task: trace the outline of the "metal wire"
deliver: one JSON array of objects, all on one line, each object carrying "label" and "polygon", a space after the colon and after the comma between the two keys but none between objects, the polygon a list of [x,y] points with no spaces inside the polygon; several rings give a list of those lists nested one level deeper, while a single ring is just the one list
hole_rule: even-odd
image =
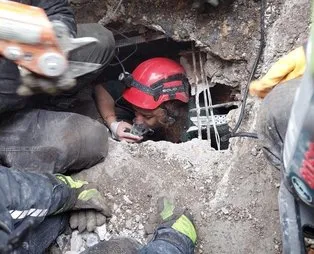
[{"label": "metal wire", "polygon": [[[207,94],[206,92],[207,86],[204,91],[203,89],[204,96],[205,108],[205,112],[207,120],[206,124],[207,134],[207,139],[211,145],[210,127],[210,118],[208,104]],[[201,51],[199,51],[199,55],[200,69],[202,81],[202,84],[206,84],[205,81],[206,78],[205,75],[203,67],[203,60],[201,55]],[[213,120],[214,122],[214,119]]]},{"label": "metal wire", "polygon": [[200,116],[200,112],[199,97],[198,84],[198,80],[196,66],[195,45],[194,47],[193,41],[192,44],[192,51],[193,67],[193,71],[195,79],[195,87],[196,93],[195,97],[196,103],[195,101],[196,107],[197,118],[198,128],[198,139],[202,139],[202,132]]}]

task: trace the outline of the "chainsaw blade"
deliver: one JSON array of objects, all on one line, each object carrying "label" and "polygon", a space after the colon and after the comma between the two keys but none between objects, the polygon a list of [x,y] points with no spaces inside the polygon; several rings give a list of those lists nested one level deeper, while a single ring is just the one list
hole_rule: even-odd
[{"label": "chainsaw blade", "polygon": [[100,64],[92,63],[73,61],[69,61],[69,66],[66,74],[68,78],[76,78],[82,76],[86,74],[94,71],[98,69],[103,65]]}]

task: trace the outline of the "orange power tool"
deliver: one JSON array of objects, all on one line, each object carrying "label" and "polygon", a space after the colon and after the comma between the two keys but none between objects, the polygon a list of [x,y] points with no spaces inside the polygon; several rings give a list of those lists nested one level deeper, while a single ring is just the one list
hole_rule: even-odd
[{"label": "orange power tool", "polygon": [[[73,50],[98,41],[97,39],[88,37],[82,38],[72,38],[66,26],[61,21],[54,21],[50,22],[43,9],[19,3],[4,0],[0,0],[0,54],[6,58],[13,61],[18,65],[32,72],[44,77],[68,80],[74,79],[97,69],[102,65],[98,64],[84,62],[68,61],[68,53]],[[68,82],[64,82],[66,85]]]}]

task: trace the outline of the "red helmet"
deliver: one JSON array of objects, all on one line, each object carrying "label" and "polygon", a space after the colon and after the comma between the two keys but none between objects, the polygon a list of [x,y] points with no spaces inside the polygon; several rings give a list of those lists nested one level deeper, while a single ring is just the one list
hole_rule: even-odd
[{"label": "red helmet", "polygon": [[142,63],[133,71],[132,75],[129,74],[123,79],[128,87],[123,94],[123,98],[135,106],[145,109],[154,109],[161,105],[163,102],[176,99],[181,101],[187,103],[189,99],[189,84],[185,74],[184,68],[179,64],[172,60],[167,58],[158,57],[147,60]]}]

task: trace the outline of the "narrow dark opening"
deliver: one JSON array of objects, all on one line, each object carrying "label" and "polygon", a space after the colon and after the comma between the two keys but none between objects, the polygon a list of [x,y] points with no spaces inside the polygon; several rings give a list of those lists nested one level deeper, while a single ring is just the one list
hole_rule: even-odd
[{"label": "narrow dark opening", "polygon": [[[155,57],[164,57],[171,58],[179,63],[183,56],[192,68],[193,68],[192,49],[193,42],[189,41],[185,42],[179,42],[172,39],[161,33],[141,27],[125,27],[121,29],[121,24],[112,24],[109,27],[114,33],[117,45],[116,56],[113,61],[107,69],[106,78],[110,80],[116,80],[119,75],[122,72],[121,61],[126,71],[131,73],[136,67],[137,65],[146,60]],[[211,92],[212,104],[225,104],[234,101],[234,96],[235,92],[234,88],[219,84],[211,84],[210,92]],[[236,104],[231,104],[229,105],[224,105],[214,109],[214,114],[221,118],[225,118],[227,113],[232,109],[237,108]],[[190,108],[191,123],[198,124],[195,120],[196,115],[195,96],[191,95],[191,99],[189,104]],[[229,132],[229,128],[226,122],[221,121],[217,123],[217,127],[220,137],[228,133]],[[213,125],[210,128],[211,146],[217,149]],[[202,135],[202,139],[207,139],[207,124],[203,122],[201,130]],[[189,132],[189,137],[194,138],[198,138],[198,129],[192,128]],[[205,101],[204,92],[199,95],[200,107],[205,107]],[[228,142],[221,142],[221,149],[227,149],[229,144]],[[206,112],[203,108],[201,111],[201,118],[206,121]],[[187,72],[189,76],[193,75],[193,69],[191,69]],[[206,53],[201,53],[205,61],[206,57]],[[198,53],[201,49],[194,47]],[[193,80],[193,76],[188,78]],[[119,32],[117,30],[120,25]],[[201,77],[198,72],[198,77]],[[198,67],[200,66],[198,62]]]}]

